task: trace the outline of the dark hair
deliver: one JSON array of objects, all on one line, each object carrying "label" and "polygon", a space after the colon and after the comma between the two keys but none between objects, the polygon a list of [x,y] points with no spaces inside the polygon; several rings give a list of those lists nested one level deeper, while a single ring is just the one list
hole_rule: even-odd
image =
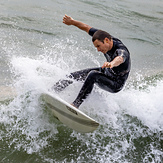
[{"label": "dark hair", "polygon": [[107,38],[110,40],[111,40],[111,35],[108,33],[104,31],[100,30],[99,30],[95,32],[92,38],[92,42],[93,42],[97,39],[102,42],[104,43],[104,39]]}]

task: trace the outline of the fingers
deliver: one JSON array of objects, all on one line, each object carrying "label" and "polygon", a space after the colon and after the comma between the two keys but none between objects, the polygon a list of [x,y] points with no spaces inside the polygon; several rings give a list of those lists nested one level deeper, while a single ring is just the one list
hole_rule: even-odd
[{"label": "fingers", "polygon": [[63,20],[65,20],[69,17],[65,14],[63,18]]},{"label": "fingers", "polygon": [[63,23],[67,22],[66,21],[67,15],[65,13],[65,16],[63,18]]},{"label": "fingers", "polygon": [[112,66],[110,62],[105,62],[102,67],[103,68],[112,68]]},{"label": "fingers", "polygon": [[107,62],[105,62],[102,67],[103,68],[105,68],[107,64]]}]

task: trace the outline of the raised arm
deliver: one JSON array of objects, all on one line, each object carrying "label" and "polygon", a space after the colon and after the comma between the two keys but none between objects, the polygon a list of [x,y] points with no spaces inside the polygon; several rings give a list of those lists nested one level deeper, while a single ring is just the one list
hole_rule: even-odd
[{"label": "raised arm", "polygon": [[92,27],[86,24],[79,21],[73,19],[72,17],[65,15],[63,18],[63,23],[67,25],[73,25],[84,31],[86,31],[88,34],[89,31]]}]

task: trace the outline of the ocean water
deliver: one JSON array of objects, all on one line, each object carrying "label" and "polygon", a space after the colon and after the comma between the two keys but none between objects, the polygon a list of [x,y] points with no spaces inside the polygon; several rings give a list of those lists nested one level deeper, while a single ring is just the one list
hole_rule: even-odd
[{"label": "ocean water", "polygon": [[[122,163],[150,163],[163,163],[163,52],[163,0],[137,0],[133,1],[127,0],[123,1],[117,0],[65,0],[61,1],[57,0],[1,0],[0,3],[0,162],[5,163],[56,163],[67,162]],[[123,90],[115,95],[104,91],[95,86],[91,94],[80,107],[81,110],[100,123],[99,128],[92,133],[82,134],[72,130],[56,120],[47,109],[44,104],[40,99],[40,94],[47,91],[60,79],[64,79],[66,74],[78,70],[91,67],[101,66],[105,60],[104,56],[95,49],[91,41],[91,37],[84,32],[72,26],[67,26],[61,22],[64,14],[69,15],[76,19],[96,28],[106,30],[112,35],[121,39],[130,51],[132,62],[132,69],[128,80]],[[75,82],[70,86],[63,91],[57,95],[69,102],[73,101],[77,95],[83,83]]]}]

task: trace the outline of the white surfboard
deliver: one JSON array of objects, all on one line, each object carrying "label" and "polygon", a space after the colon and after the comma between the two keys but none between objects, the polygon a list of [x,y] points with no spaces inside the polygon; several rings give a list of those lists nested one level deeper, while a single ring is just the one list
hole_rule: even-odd
[{"label": "white surfboard", "polygon": [[63,100],[57,96],[49,93],[44,93],[40,95],[43,101],[45,101],[46,105],[51,109],[55,117],[56,117],[64,124],[70,128],[75,130],[79,132],[85,133],[92,132],[97,129],[97,128],[99,125],[100,124],[93,119],[88,116],[78,109],[74,107],[70,104]]}]

